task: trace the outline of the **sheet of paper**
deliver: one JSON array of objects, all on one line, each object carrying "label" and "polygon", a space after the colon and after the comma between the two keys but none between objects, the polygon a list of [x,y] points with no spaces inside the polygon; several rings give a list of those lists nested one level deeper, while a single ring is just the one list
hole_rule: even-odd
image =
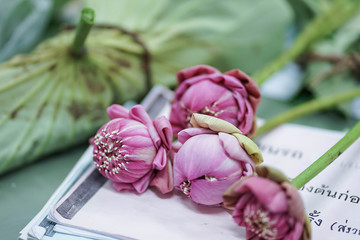
[{"label": "sheet of paper", "polygon": [[61,184],[56,190],[41,210],[20,232],[19,240],[23,240],[30,239],[32,240],[43,239],[46,234],[52,236],[54,235],[48,232],[51,232],[54,224],[46,219],[49,212],[53,207],[80,177],[88,168],[91,164],[91,162],[87,156],[91,153],[92,149],[88,148]]},{"label": "sheet of paper", "polygon": [[[313,239],[320,239],[335,240],[344,239],[351,240],[360,239],[360,219],[358,214],[360,214],[360,187],[359,183],[360,177],[360,140],[358,140],[342,154],[329,166],[299,190],[305,204],[306,211],[311,221],[311,225],[313,234]],[[324,153],[342,137],[345,133],[303,126],[286,124],[274,130],[257,141],[265,160],[265,164],[275,167],[281,170],[290,178],[294,178],[308,166]]]},{"label": "sheet of paper", "polygon": [[[107,181],[84,205],[80,202],[85,199],[84,194],[92,191],[94,175],[98,172],[94,169],[90,169],[84,180],[75,186],[76,192],[70,191],[63,200],[56,205],[52,212],[53,217],[58,221],[65,225],[70,225],[120,237],[139,239],[225,239],[240,239],[244,238],[244,231],[235,224],[232,219],[230,213],[218,207],[208,207],[195,204],[177,190],[169,194],[163,195],[155,190],[149,190],[142,194],[136,194],[132,192],[117,193],[111,186],[111,182]],[[73,199],[78,199],[77,204],[73,204],[69,208],[68,203],[74,203]],[[81,209],[76,209],[79,205]]]}]

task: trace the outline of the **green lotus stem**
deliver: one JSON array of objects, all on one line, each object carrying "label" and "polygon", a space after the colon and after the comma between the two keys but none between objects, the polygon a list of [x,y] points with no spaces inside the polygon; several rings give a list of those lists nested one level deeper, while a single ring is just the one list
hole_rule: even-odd
[{"label": "green lotus stem", "polygon": [[259,86],[263,84],[270,76],[284,67],[287,63],[292,61],[298,57],[307,49],[313,44],[317,41],[323,38],[330,33],[336,29],[358,12],[360,5],[360,1],[355,1],[349,0],[346,2],[342,0],[337,0],[329,5],[328,9],[313,19],[298,36],[291,47],[276,59],[266,66],[261,70],[253,75],[253,79],[257,82]]},{"label": "green lotus stem", "polygon": [[350,146],[360,137],[360,120],[351,130],[332,147],[324,154],[312,164],[296,177],[292,180],[292,184],[299,189],[323,170],[336,159]]},{"label": "green lotus stem", "polygon": [[308,114],[316,112],[320,110],[328,109],[342,102],[348,101],[356,97],[360,96],[360,87],[357,87],[350,90],[335,94],[325,97],[316,99],[302,104],[296,107],[292,108],[292,109],[273,118],[265,122],[265,124],[258,128],[254,137],[254,139],[259,136],[263,134],[284,123]]},{"label": "green lotus stem", "polygon": [[87,37],[90,31],[90,30],[94,23],[95,14],[93,10],[89,8],[84,8],[81,13],[81,16],[78,24],[76,30],[76,34],[73,43],[71,47],[71,52],[76,56],[81,56],[84,52],[84,44]]}]

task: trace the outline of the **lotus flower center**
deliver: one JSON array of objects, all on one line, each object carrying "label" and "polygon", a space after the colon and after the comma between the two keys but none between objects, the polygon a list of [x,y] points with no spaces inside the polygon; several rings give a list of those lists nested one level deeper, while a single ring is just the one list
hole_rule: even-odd
[{"label": "lotus flower center", "polygon": [[216,117],[223,112],[224,112],[224,110],[220,110],[216,107],[215,103],[209,106],[205,106],[202,110],[199,111],[199,113],[208,115]]},{"label": "lotus flower center", "polygon": [[180,184],[180,188],[183,193],[188,197],[190,197],[191,183],[191,181],[187,180],[185,181]]},{"label": "lotus flower center", "polygon": [[276,239],[277,237],[277,231],[276,227],[272,226],[276,224],[276,219],[272,220],[269,216],[270,213],[262,208],[260,204],[252,205],[254,204],[249,204],[245,209],[245,213],[244,211],[246,229],[254,233],[263,239],[270,240]]},{"label": "lotus flower center", "polygon": [[104,171],[110,174],[118,174],[122,170],[127,171],[126,165],[128,162],[126,158],[128,154],[127,150],[124,147],[122,143],[122,139],[119,135],[119,130],[115,130],[111,132],[108,132],[105,127],[104,129],[95,135],[94,140],[95,147],[94,152],[94,159],[96,162],[95,164],[99,171]]},{"label": "lotus flower center", "polygon": [[216,105],[216,102],[204,107],[204,108],[198,111],[192,111],[191,109],[187,108],[183,102],[180,102],[181,107],[185,110],[186,114],[186,125],[187,127],[191,127],[190,121],[193,113],[198,113],[216,117],[220,114],[224,112],[224,110],[220,110]]},{"label": "lotus flower center", "polygon": [[216,181],[217,181],[219,180],[215,177],[206,175],[204,177],[205,180],[213,182]]}]

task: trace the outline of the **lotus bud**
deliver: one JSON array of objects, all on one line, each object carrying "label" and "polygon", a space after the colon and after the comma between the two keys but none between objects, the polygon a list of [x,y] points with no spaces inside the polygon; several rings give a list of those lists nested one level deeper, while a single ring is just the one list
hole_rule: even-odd
[{"label": "lotus bud", "polygon": [[255,165],[261,162],[262,158],[258,148],[250,139],[240,133],[242,132],[229,122],[211,116],[200,114],[193,114],[191,122],[194,128],[188,128],[181,131],[178,135],[178,140],[182,145],[175,155],[174,160],[174,184],[176,188],[180,190],[187,196],[197,203],[207,205],[217,205],[222,203],[222,196],[228,187],[238,180],[245,176],[253,176]]},{"label": "lotus bud", "polygon": [[110,121],[100,128],[95,136],[91,141],[93,148],[93,159],[98,170],[102,175],[114,182],[113,186],[117,191],[130,190],[134,189],[139,193],[143,192],[150,186],[155,186],[163,193],[170,192],[173,188],[173,182],[172,165],[167,154],[171,148],[172,140],[172,131],[170,123],[164,116],[152,121],[141,105],[137,105],[129,110],[119,105],[112,105],[107,110]]},{"label": "lotus bud", "polygon": [[311,238],[309,221],[305,215],[303,202],[297,190],[288,180],[284,175],[275,169],[260,166],[256,168],[256,176],[246,177],[233,184],[224,194],[224,206],[233,210],[232,217],[238,225],[246,228],[247,239],[253,239],[266,240],[270,239],[307,240]]},{"label": "lotus bud", "polygon": [[216,69],[206,65],[199,65],[180,71],[177,75],[178,83],[178,87],[175,91],[175,95],[171,107],[170,120],[175,135],[183,129],[191,127],[190,120],[192,113],[200,113],[216,117],[227,121],[239,128],[243,134],[249,136],[253,135],[256,129],[255,116],[260,99],[260,92],[258,87],[254,80],[238,69],[227,72],[223,74]]}]

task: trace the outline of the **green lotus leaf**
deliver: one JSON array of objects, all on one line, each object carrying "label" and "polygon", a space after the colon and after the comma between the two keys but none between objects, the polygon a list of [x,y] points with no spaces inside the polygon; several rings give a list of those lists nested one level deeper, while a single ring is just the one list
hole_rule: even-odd
[{"label": "green lotus leaf", "polygon": [[154,0],[150,1],[136,0],[107,0],[105,5],[102,1],[94,0],[83,0],[84,5],[96,10],[96,23],[118,25],[141,36],[152,55],[152,72],[157,80],[166,85],[175,84],[174,74],[179,69],[201,63],[207,63],[216,67],[222,71],[227,71],[234,68],[239,68],[249,74],[259,70],[283,51],[285,39],[293,19],[293,12],[287,1],[279,0],[264,1],[242,0],[229,0],[225,1],[211,0]]},{"label": "green lotus leaf", "polygon": [[74,37],[74,30],[67,30],[55,37],[43,43],[29,55],[18,55],[0,66],[0,130],[1,134],[0,143],[0,173],[33,160],[42,155],[65,148],[88,139],[107,119],[105,108],[115,102],[123,102],[130,99],[137,99],[143,95],[149,76],[146,69],[147,61],[144,54],[144,48],[136,41],[132,35],[118,29],[94,27],[91,32],[86,42],[86,53],[80,57],[73,56],[69,49]]},{"label": "green lotus leaf", "polygon": [[69,0],[13,0],[9,1],[5,0],[0,0],[0,62],[7,60],[17,53],[26,53],[30,51],[48,34],[47,31],[50,26],[51,18],[58,14],[58,10]]}]

